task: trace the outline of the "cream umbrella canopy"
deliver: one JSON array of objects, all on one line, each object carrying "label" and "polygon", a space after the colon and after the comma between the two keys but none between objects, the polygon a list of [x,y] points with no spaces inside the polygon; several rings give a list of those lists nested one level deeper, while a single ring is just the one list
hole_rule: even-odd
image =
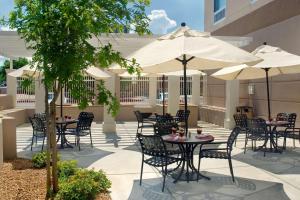
[{"label": "cream umbrella canopy", "polygon": [[224,68],[211,75],[214,77],[219,78],[225,80],[232,80],[236,79],[241,80],[247,80],[251,79],[266,78],[267,91],[268,113],[268,118],[271,119],[271,112],[269,90],[269,76],[273,76],[281,74],[285,74],[300,73],[300,56],[295,55],[287,52],[277,47],[270,46],[265,43],[261,46],[260,46],[253,51],[252,54],[263,59],[263,61],[255,65],[251,66],[245,65],[241,65]]},{"label": "cream umbrella canopy", "polygon": [[[180,28],[171,33],[161,37],[153,42],[145,46],[129,56],[129,59],[135,59],[141,65],[142,72],[147,73],[162,73],[176,71],[183,69],[184,73],[185,110],[187,110],[186,78],[186,68],[193,69],[204,70],[213,69],[242,64],[247,64],[251,65],[257,63],[262,60],[243,50],[228,43],[213,37],[209,33],[196,31],[189,28],[183,22]],[[124,70],[119,66],[112,66],[111,70],[118,73]],[[186,135],[188,130],[186,125]],[[185,123],[187,126],[187,118]]]},{"label": "cream umbrella canopy", "polygon": [[[36,67],[37,66],[32,66],[29,64],[28,64],[12,72],[8,73],[8,76],[16,77],[41,77],[43,76],[42,72],[38,71]],[[112,76],[109,75],[109,74],[102,70],[96,67],[92,66],[91,66],[86,69],[83,70],[83,73],[92,77],[96,80],[104,80]],[[62,95],[61,96],[60,101],[60,112],[62,118],[63,116],[63,111],[62,107],[63,101]],[[61,95],[62,94],[62,90],[61,89]]]}]

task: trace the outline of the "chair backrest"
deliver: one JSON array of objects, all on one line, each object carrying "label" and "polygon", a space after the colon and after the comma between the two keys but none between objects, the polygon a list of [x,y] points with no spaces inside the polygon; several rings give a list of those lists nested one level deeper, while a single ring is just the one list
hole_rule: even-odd
[{"label": "chair backrest", "polygon": [[287,113],[278,113],[276,117],[276,121],[288,121],[289,114]]},{"label": "chair backrest", "polygon": [[36,113],[35,112],[34,117],[40,118],[42,121],[46,122],[46,113]]},{"label": "chair backrest", "polygon": [[79,115],[77,125],[77,130],[80,131],[86,130],[90,130],[91,126],[92,123],[94,118],[94,114],[91,112],[81,112]]},{"label": "chair backrest", "polygon": [[142,152],[142,153],[149,156],[162,157],[167,155],[166,147],[162,138],[158,135],[147,135],[139,134],[138,137],[141,146]]},{"label": "chair backrest", "polygon": [[231,152],[234,142],[239,134],[241,130],[241,128],[239,127],[235,127],[232,131],[228,138],[227,143],[227,147]]},{"label": "chair backrest", "polygon": [[46,127],[45,120],[44,122],[41,118],[37,117],[32,117],[31,119],[30,117],[31,124],[32,122],[32,127],[35,132],[41,132],[45,133],[46,131]]},{"label": "chair backrest", "polygon": [[156,114],[155,117],[156,115],[156,122],[159,123],[173,123],[174,121],[173,117],[170,115],[165,114],[167,115],[160,115]]},{"label": "chair backrest", "polygon": [[241,128],[242,129],[248,128],[247,127],[247,115],[245,114],[235,114],[233,115],[235,122],[236,126]]},{"label": "chair backrest", "polygon": [[185,122],[185,119],[188,119],[190,114],[190,110],[186,110],[186,113],[185,110],[178,110],[176,114],[176,117],[178,117],[179,122]]},{"label": "chair backrest", "polygon": [[134,113],[138,122],[141,123],[143,122],[143,117],[140,111],[139,110],[135,110],[137,111],[134,111]]},{"label": "chair backrest", "polygon": [[155,135],[159,135],[161,136],[171,134],[173,126],[175,128],[177,128],[178,127],[176,123],[172,123],[166,122],[164,123],[155,123],[153,127],[154,129],[154,133]]},{"label": "chair backrest", "polygon": [[288,119],[286,120],[290,123],[285,127],[291,128],[295,128],[295,126],[297,115],[296,113],[291,113],[288,115]]},{"label": "chair backrest", "polygon": [[265,120],[261,118],[256,118],[252,119],[249,119],[248,122],[248,133],[252,135],[258,136],[265,137],[266,134],[268,134],[267,125]]}]

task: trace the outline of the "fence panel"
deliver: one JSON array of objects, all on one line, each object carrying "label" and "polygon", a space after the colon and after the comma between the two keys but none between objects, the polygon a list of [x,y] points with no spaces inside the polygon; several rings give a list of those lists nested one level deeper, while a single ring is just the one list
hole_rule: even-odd
[{"label": "fence panel", "polygon": [[[163,78],[161,77],[157,77],[157,88],[156,103],[158,104],[162,104],[163,98]],[[167,105],[168,101],[168,78],[169,77],[165,76],[164,87],[165,85],[165,102]]]},{"label": "fence panel", "polygon": [[[64,104],[76,104],[74,105],[78,104],[79,100],[75,100],[71,95],[70,87],[66,86],[64,92]],[[95,92],[96,82],[95,84],[95,79],[93,77],[89,76],[85,76],[84,79],[84,84],[86,84],[86,86],[88,90],[88,91]],[[92,102],[94,103],[95,99],[94,95],[93,97],[89,97],[92,98],[91,101]],[[88,95],[87,93],[86,95]]]},{"label": "fence panel", "polygon": [[137,77],[129,78],[121,77],[120,80],[120,102],[126,104],[143,103],[147,103],[149,100],[149,78],[147,77]]},{"label": "fence panel", "polygon": [[30,105],[35,103],[35,83],[34,81],[27,87],[26,88],[22,87],[22,81],[26,79],[27,78],[18,77],[17,80],[17,86],[16,103],[19,104],[25,104]]}]

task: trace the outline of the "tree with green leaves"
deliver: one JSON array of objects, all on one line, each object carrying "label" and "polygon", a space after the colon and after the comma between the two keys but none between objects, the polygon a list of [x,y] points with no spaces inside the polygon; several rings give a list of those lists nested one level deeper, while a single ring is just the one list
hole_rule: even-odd
[{"label": "tree with green leaves", "polygon": [[[133,27],[135,32],[139,34],[149,33],[148,26],[148,19],[145,13],[145,7],[150,3],[149,0],[16,0],[14,10],[10,13],[9,24],[10,28],[15,28],[21,37],[26,41],[28,48],[33,49],[34,53],[32,58],[32,62],[43,75],[43,82],[45,86],[46,94],[45,98],[47,122],[48,151],[47,172],[47,190],[55,193],[58,191],[57,168],[57,155],[55,133],[56,107],[55,103],[58,97],[62,87],[68,86],[71,90],[71,96],[75,99],[79,100],[79,108],[84,108],[89,105],[90,96],[94,94],[88,90],[83,82],[83,75],[81,72],[89,66],[93,65],[105,68],[114,63],[118,64],[130,73],[138,73],[139,67],[135,60],[127,60],[109,44],[96,47],[88,43],[91,38],[97,38],[101,44],[100,35],[118,32],[121,33]],[[97,86],[98,89],[97,96],[98,103],[106,105],[111,114],[116,115],[117,111],[119,105],[115,96],[110,91],[106,89],[102,81]],[[47,99],[48,90],[52,90],[55,95],[49,106]]]},{"label": "tree with green leaves", "polygon": [[[5,60],[2,67],[1,65],[0,68],[0,83],[3,83],[1,82],[6,81],[6,69],[9,69],[10,67],[10,62],[9,60]],[[18,69],[28,64],[30,62],[25,58],[19,58],[13,61],[13,69]]]}]

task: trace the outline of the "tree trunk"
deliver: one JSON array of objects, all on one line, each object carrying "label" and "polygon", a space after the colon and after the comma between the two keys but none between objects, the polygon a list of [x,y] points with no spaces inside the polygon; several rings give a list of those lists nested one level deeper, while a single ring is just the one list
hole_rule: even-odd
[{"label": "tree trunk", "polygon": [[48,198],[51,190],[51,172],[50,157],[51,152],[50,143],[50,134],[49,127],[50,129],[49,111],[48,94],[48,89],[44,83],[45,93],[45,105],[46,123],[46,127],[47,145],[47,158],[46,163],[47,177],[46,184],[47,192],[47,196]]},{"label": "tree trunk", "polygon": [[58,192],[58,183],[57,164],[57,156],[56,137],[56,122],[55,124],[56,118],[56,103],[55,103],[61,88],[60,84],[58,84],[58,88],[56,88],[53,90],[54,96],[50,104],[50,140],[52,152],[52,182],[53,192],[56,193]]}]

